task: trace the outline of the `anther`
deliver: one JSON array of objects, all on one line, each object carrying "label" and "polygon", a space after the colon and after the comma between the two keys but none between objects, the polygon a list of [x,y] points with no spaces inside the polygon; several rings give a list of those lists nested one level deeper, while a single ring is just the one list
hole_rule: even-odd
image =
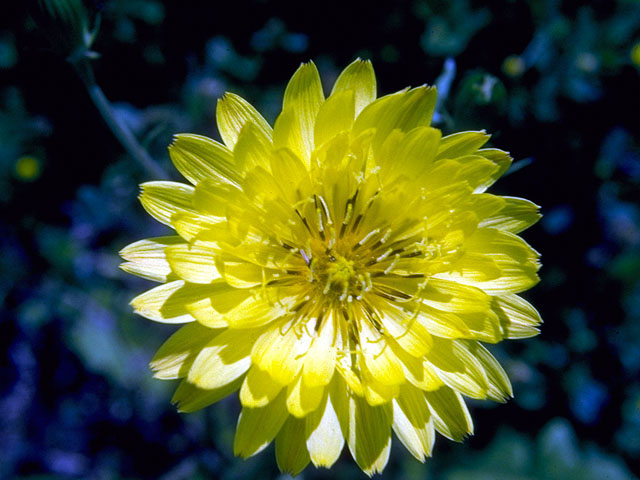
[{"label": "anther", "polygon": [[396,254],[393,260],[389,266],[384,270],[384,273],[387,274],[392,270],[394,269],[397,264],[398,260],[399,260],[400,256],[399,254]]},{"label": "anther", "polygon": [[371,238],[380,232],[380,228],[373,230],[370,232],[363,238],[359,241],[357,242],[356,246],[359,247],[363,245]]},{"label": "anther", "polygon": [[331,216],[329,211],[328,204],[327,206],[325,199],[321,196],[316,197],[319,199],[324,211],[325,215],[327,219],[327,223],[328,225],[332,225],[333,224]]},{"label": "anther", "polygon": [[379,262],[383,260],[389,256],[389,255],[394,251],[390,248],[375,260],[378,262]]},{"label": "anther", "polygon": [[351,203],[347,203],[347,205],[345,215],[343,222],[343,226],[344,225],[348,224],[351,219],[353,212],[353,204]]},{"label": "anther", "polygon": [[311,262],[310,258],[309,258],[304,250],[305,249],[299,249],[299,251],[305,262],[308,266],[309,266]]}]

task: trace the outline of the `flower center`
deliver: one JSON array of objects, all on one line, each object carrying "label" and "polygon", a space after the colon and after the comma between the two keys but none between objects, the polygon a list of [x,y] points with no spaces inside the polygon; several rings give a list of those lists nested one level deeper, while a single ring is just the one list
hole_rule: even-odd
[{"label": "flower center", "polygon": [[312,262],[311,267],[314,281],[325,296],[336,298],[341,301],[347,300],[354,295],[359,295],[359,290],[358,285],[359,283],[354,261],[347,258],[335,252],[327,251],[326,254],[319,257]]}]

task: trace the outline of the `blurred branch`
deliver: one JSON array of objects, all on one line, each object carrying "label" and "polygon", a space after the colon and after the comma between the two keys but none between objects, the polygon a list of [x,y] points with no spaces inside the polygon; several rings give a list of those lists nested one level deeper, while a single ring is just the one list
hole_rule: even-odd
[{"label": "blurred branch", "polygon": [[118,119],[111,104],[98,84],[96,83],[94,74],[88,58],[72,56],[69,60],[82,80],[94,104],[113,133],[123,146],[128,153],[137,161],[144,170],[155,178],[169,178],[168,174],[161,166],[156,163],[144,148],[140,144],[126,124]]},{"label": "blurred branch", "polygon": [[37,22],[54,49],[71,63],[83,82],[94,104],[113,133],[127,151],[141,166],[148,173],[155,178],[170,178],[161,166],[155,162],[123,121],[117,117],[112,106],[95,80],[95,76],[90,61],[100,56],[91,48],[97,36],[100,26],[100,14],[95,15],[93,22],[82,0],[39,0],[40,10],[36,14]]}]

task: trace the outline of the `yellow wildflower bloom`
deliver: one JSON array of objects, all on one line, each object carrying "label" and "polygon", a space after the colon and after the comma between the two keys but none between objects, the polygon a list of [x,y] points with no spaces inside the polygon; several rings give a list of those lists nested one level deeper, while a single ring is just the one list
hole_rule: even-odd
[{"label": "yellow wildflower bloom", "polygon": [[329,468],[338,459],[345,442],[359,467],[369,475],[383,470],[389,455],[392,431],[419,461],[431,454],[435,431],[457,442],[474,431],[462,396],[503,401],[513,394],[506,373],[481,343],[534,336],[541,320],[535,309],[517,294],[537,283],[538,254],[516,234],[539,220],[538,207],[527,200],[484,193],[508,168],[512,158],[500,149],[482,148],[490,136],[478,130],[445,136],[429,125],[436,101],[436,89],[424,86],[376,98],[376,82],[371,63],[357,59],[343,71],[326,99],[314,63],[303,64],[290,80],[284,95],[283,110],[272,128],[248,102],[229,92],[217,104],[217,122],[224,144],[198,135],[178,134],[169,151],[176,167],[192,185],[163,181],[142,184],[141,203],[154,218],[174,229],[178,235],[142,240],[123,249],[123,270],[162,283],[131,301],[136,312],[158,322],[185,324],[158,350],[150,365],[159,379],[182,379],[173,399],[183,413],[200,409],[238,390],[242,409],[235,436],[234,453],[246,457],[257,454],[275,439],[276,458],[281,470],[297,475],[308,463]]}]

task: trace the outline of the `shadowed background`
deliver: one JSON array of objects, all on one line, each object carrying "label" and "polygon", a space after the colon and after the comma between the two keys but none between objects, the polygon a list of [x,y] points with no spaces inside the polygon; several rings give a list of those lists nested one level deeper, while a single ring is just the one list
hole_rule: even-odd
[{"label": "shadowed background", "polygon": [[[279,111],[285,84],[301,61],[315,60],[327,91],[339,72],[357,56],[373,60],[380,96],[408,86],[438,83],[441,99],[434,122],[446,133],[467,129],[484,129],[493,134],[491,145],[510,151],[516,160],[509,174],[490,189],[492,193],[525,197],[542,206],[543,220],[522,235],[542,254],[541,284],[523,295],[539,309],[545,321],[540,337],[490,346],[513,381],[515,399],[504,405],[469,400],[477,434],[460,445],[438,437],[432,459],[420,465],[402,448],[394,448],[383,478],[506,479],[629,479],[640,471],[640,126],[640,2],[629,0],[584,2],[541,0],[495,2],[422,0],[381,3],[322,2],[311,15],[297,2],[162,2],[154,0],[106,0],[85,3],[91,22],[98,14],[102,21],[92,49],[101,55],[92,62],[97,80],[114,107],[117,120],[129,126],[170,179],[181,180],[169,161],[166,148],[175,132],[192,132],[219,138],[214,123],[215,100],[227,90],[243,95],[272,122]],[[154,380],[146,364],[174,327],[153,323],[132,314],[127,302],[152,284],[119,271],[117,251],[136,240],[165,234],[169,231],[146,215],[136,200],[139,182],[156,179],[124,152],[91,101],[84,86],[57,44],[64,35],[44,25],[36,1],[5,7],[0,19],[0,418],[0,478],[59,479],[68,478],[125,479],[278,478],[272,449],[245,462],[232,456],[232,446],[238,403],[234,397],[194,414],[178,415],[169,401],[176,383]],[[363,478],[346,451],[331,471],[307,468],[300,478]]]}]

